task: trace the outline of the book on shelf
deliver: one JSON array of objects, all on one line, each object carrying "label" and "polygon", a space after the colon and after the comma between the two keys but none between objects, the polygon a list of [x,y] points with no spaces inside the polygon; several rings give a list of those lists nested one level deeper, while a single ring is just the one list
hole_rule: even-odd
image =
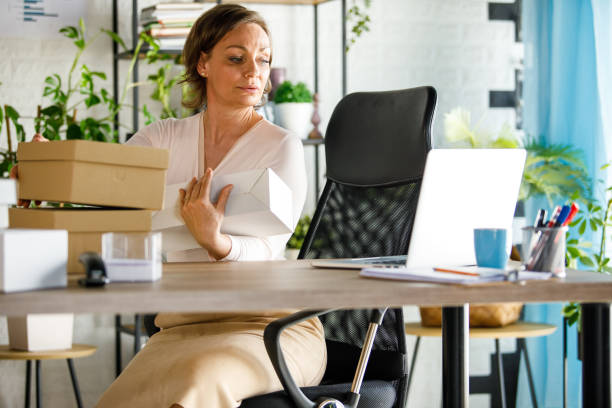
[{"label": "book on shelf", "polygon": [[[163,37],[161,38],[156,38],[156,42],[157,42],[161,50],[170,50],[174,51],[183,49],[185,41],[186,41],[186,37]],[[141,50],[145,51],[150,48],[148,44],[144,44]]]},{"label": "book on shelf", "polygon": [[194,22],[193,20],[182,20],[168,20],[151,22],[143,25],[143,30],[148,30],[156,28],[182,28],[186,27],[190,28]]},{"label": "book on shelf", "polygon": [[141,24],[145,29],[150,26],[172,27],[177,26],[187,26],[191,27],[195,21],[195,19],[189,18],[188,19],[182,18],[178,18],[176,19],[155,19],[147,21],[142,21],[141,19]]},{"label": "book on shelf", "polygon": [[176,37],[181,37],[179,36],[185,37],[188,35],[191,28],[189,27],[155,27],[148,30],[147,29],[147,33],[151,36],[155,38]]},{"label": "book on shelf", "polygon": [[203,6],[202,7],[202,3],[192,2],[167,2],[163,3],[159,3],[152,6],[146,7],[142,9],[142,11],[165,10],[201,10]]},{"label": "book on shelf", "polygon": [[198,10],[165,10],[161,11],[155,10],[149,12],[143,11],[140,16],[140,23],[144,25],[151,22],[155,22],[171,20],[179,20],[194,21],[203,13],[204,9]]}]

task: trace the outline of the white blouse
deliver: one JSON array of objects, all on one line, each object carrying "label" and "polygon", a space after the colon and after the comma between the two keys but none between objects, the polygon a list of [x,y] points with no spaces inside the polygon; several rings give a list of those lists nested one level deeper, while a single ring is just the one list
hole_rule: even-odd
[{"label": "white blouse", "polygon": [[[306,174],[302,144],[299,138],[263,118],[240,137],[225,156],[214,171],[214,176],[223,175],[254,169],[272,168],[292,191],[293,230],[297,224],[305,201],[307,189]],[[204,134],[202,113],[183,119],[167,119],[156,122],[138,131],[127,143],[128,144],[168,149],[170,153],[166,184],[186,183],[194,177],[201,178],[205,172],[204,153]],[[230,253],[221,260],[236,261],[248,261],[282,259],[285,246],[291,234],[262,237],[240,236],[229,235],[232,245]],[[169,262],[212,261],[205,249],[197,249],[176,252],[166,255]]]}]

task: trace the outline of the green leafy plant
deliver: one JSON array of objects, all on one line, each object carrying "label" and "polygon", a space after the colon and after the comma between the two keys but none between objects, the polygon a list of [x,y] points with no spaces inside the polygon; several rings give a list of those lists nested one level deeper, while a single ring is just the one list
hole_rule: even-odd
[{"label": "green leafy plant", "polygon": [[[578,234],[579,238],[571,238],[569,232],[567,240],[566,263],[570,268],[577,268],[579,263],[600,273],[612,274],[612,266],[610,262],[610,258],[606,256],[606,246],[608,234],[608,227],[612,227],[612,186],[608,186],[605,190],[607,200],[602,204],[596,200],[582,197],[577,193],[572,196],[572,200],[580,200],[584,205],[584,209],[580,210],[577,217],[570,225]],[[563,314],[570,326],[580,321],[580,305],[572,302],[564,307]],[[594,243],[580,238],[588,230],[597,238]],[[601,171],[607,169],[612,162],[610,162],[601,167]]]},{"label": "green leafy plant", "polygon": [[512,128],[505,123],[497,134],[480,128],[481,119],[476,125],[472,125],[470,112],[462,108],[455,108],[449,113],[445,114],[444,122],[445,136],[446,140],[456,147],[489,148],[515,148],[522,147],[526,149],[527,155],[523,176],[518,199],[525,200],[530,197],[544,196],[551,205],[555,199],[569,197],[577,191],[582,197],[590,197],[590,179],[579,150],[567,145],[551,145],[529,138],[522,146]]},{"label": "green leafy plant", "polygon": [[4,105],[4,107],[0,109],[0,131],[1,133],[5,118],[6,120],[7,150],[0,149],[0,178],[8,178],[11,169],[16,163],[16,152],[12,145],[12,139],[10,129],[10,124],[12,123],[15,130],[18,142],[21,142],[25,140],[25,132],[23,127],[19,122],[20,117],[17,111],[11,105]]},{"label": "green leafy plant", "polygon": [[279,85],[275,92],[274,98],[274,102],[278,104],[285,103],[308,103],[312,102],[312,93],[308,89],[306,85],[302,82],[294,84],[289,81],[285,81]]},{"label": "green leafy plant", "polygon": [[286,246],[287,249],[300,249],[302,246],[308,230],[311,220],[310,216],[305,215],[299,220],[295,229]]},{"label": "green leafy plant", "polygon": [[[371,0],[352,0],[352,6],[347,11],[346,20],[351,25],[350,32],[350,36],[346,45],[345,51],[348,52],[350,48],[363,33],[370,30],[369,23],[372,21],[366,11],[371,5]],[[360,6],[360,2],[363,4]]]},{"label": "green leafy plant", "polygon": [[[124,104],[128,90],[139,85],[130,82],[131,75],[143,44],[153,42],[151,38],[144,33],[140,35],[132,56],[124,83],[117,104],[108,90],[97,86],[97,81],[106,80],[107,76],[104,72],[93,70],[85,64],[79,64],[80,59],[85,50],[102,34],[106,34],[121,46],[123,50],[128,51],[124,41],[115,33],[109,30],[103,29],[92,37],[88,38],[83,20],[80,19],[78,27],[70,26],[61,28],[60,32],[67,38],[72,40],[77,50],[65,82],[59,74],[53,74],[46,77],[43,97],[47,98],[49,104],[40,111],[40,115],[36,119],[36,128],[48,139],[53,140],[68,139],[79,139],[109,142],[118,142],[118,136],[113,129],[116,115]],[[106,107],[106,113],[101,117],[87,116],[81,120],[77,120],[77,111],[87,111],[91,108],[100,105]],[[151,54],[147,53],[147,60],[155,60],[154,50]]]}]

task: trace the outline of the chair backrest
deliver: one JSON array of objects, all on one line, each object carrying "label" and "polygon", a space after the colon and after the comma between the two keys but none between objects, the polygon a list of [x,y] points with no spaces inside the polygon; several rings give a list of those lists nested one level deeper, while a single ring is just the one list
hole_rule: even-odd
[{"label": "chair backrest", "polygon": [[[326,134],[325,145],[327,168],[327,182],[320,198],[308,232],[298,258],[340,258],[397,255],[406,255],[427,153],[431,148],[431,127],[436,101],[436,92],[431,86],[396,91],[349,94],[338,103],[330,119]],[[328,346],[328,367],[323,382],[351,382],[358,355],[357,349],[361,347],[367,331],[371,310],[347,310],[329,313],[321,317],[325,329]],[[404,360],[406,351],[402,309],[389,309],[377,334],[366,378],[392,381],[397,391],[396,407],[403,407],[405,402],[406,377]]]}]

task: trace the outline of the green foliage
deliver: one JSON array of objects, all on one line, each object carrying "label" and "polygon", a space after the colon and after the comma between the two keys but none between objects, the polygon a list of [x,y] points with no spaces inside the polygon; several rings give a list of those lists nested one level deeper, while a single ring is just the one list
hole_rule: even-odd
[{"label": "green foliage", "polygon": [[[577,191],[570,199],[581,202],[581,210],[570,225],[581,237],[588,231],[598,238],[594,244],[581,238],[570,238],[569,232],[566,242],[566,264],[572,268],[577,268],[579,263],[600,273],[612,274],[612,266],[610,262],[610,258],[606,256],[606,245],[608,234],[608,227],[612,227],[612,200],[609,196],[612,191],[612,185],[604,189],[608,198],[604,205],[589,197],[581,196]],[[570,326],[580,321],[580,306],[574,302],[564,306],[563,314],[568,320]],[[601,170],[605,170],[611,163],[602,166]]]},{"label": "green foliage", "polygon": [[[170,103],[171,90],[183,77],[184,71],[176,75],[172,75],[171,72],[174,65],[178,63],[179,55],[172,64],[170,63],[164,65],[154,74],[149,75],[147,79],[154,85],[154,89],[150,97],[154,100],[160,102],[162,106],[161,119],[168,118],[174,118],[178,117],[177,112],[171,108]],[[154,118],[148,110],[145,115],[148,121]],[[158,60],[156,57],[154,60]]]},{"label": "green foliage", "polygon": [[350,33],[345,51],[348,52],[350,48],[363,33],[370,30],[369,24],[371,20],[365,9],[371,8],[371,0],[363,0],[363,6],[358,5],[359,0],[352,0],[352,6],[347,10],[346,21],[351,24]]},{"label": "green foliage", "polygon": [[10,136],[10,123],[12,124],[16,134],[18,143],[25,140],[25,132],[23,127],[19,122],[20,117],[17,111],[11,105],[4,105],[4,108],[0,107],[0,132],[5,120],[10,121],[7,125],[7,149],[5,150],[0,149],[0,178],[4,178],[8,177],[11,169],[16,163],[16,149],[13,148],[12,141]]},{"label": "green foliage", "polygon": [[[55,72],[44,79],[43,97],[47,104],[41,110],[34,123],[36,131],[50,140],[79,139],[108,142],[118,142],[118,135],[114,128],[116,115],[123,105],[128,90],[140,84],[130,83],[130,78],[142,46],[147,43],[151,46],[146,55],[148,63],[172,57],[156,55],[159,48],[151,37],[143,33],[139,38],[130,63],[126,79],[117,103],[108,90],[98,85],[98,81],[104,81],[108,78],[104,72],[94,70],[84,64],[79,65],[80,58],[85,50],[97,39],[100,34],[105,34],[127,51],[125,43],[116,33],[103,29],[96,35],[91,38],[87,37],[84,23],[81,18],[77,27],[71,26],[64,27],[59,30],[66,38],[71,39],[76,48],[76,52],[66,79]],[[25,131],[19,121],[20,115],[12,106],[5,105],[4,110],[0,109],[0,130],[2,129],[3,119],[8,118],[12,122],[18,141],[25,141]],[[9,150],[0,152],[0,177],[6,177],[17,160],[9,140]],[[164,107],[165,117],[171,116],[167,97],[164,92],[176,83],[176,79],[159,83],[160,90],[155,94]],[[94,107],[102,107],[102,117],[95,117],[88,115],[89,109]],[[87,113],[80,121],[76,115],[78,111]],[[78,75],[78,79],[73,78]]]},{"label": "green foliage", "polygon": [[279,85],[275,92],[274,98],[274,102],[278,104],[283,103],[308,103],[312,102],[312,95],[311,93],[303,82],[300,82],[295,85],[289,81],[285,81]]},{"label": "green foliage", "polygon": [[286,248],[291,249],[300,249],[303,244],[305,238],[310,224],[311,220],[310,216],[304,215],[298,222],[298,223],[293,234],[287,243]]},{"label": "green foliage", "polygon": [[529,140],[524,147],[528,152],[523,178],[518,199],[525,199],[529,197],[544,196],[552,206],[554,198],[569,197],[576,192],[582,197],[590,197],[591,193],[589,176],[581,156],[583,152],[568,145],[548,145],[544,143],[539,143],[534,140]]}]

